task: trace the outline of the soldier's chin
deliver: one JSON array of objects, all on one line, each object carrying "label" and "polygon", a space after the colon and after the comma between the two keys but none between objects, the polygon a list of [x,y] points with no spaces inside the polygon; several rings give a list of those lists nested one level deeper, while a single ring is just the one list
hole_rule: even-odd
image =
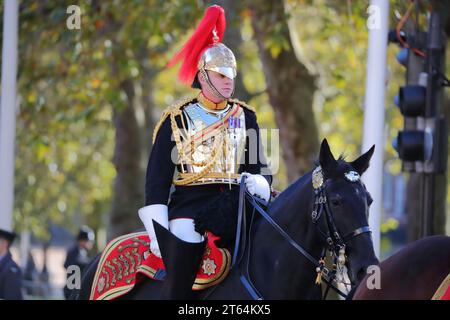
[{"label": "soldier's chin", "polygon": [[229,90],[225,90],[221,92],[222,96],[228,99],[229,98],[232,96],[233,91]]}]

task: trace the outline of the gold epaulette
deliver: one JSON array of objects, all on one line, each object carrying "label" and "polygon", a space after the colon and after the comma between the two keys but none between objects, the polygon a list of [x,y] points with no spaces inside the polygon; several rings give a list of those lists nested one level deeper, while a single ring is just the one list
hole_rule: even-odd
[{"label": "gold epaulette", "polygon": [[163,112],[160,119],[156,125],[154,129],[153,136],[153,143],[155,143],[157,133],[165,120],[168,116],[173,115],[174,117],[177,115],[181,115],[181,108],[196,98],[194,97],[190,97],[186,98],[180,99],[175,102],[166,108]]},{"label": "gold epaulette", "polygon": [[228,101],[234,103],[238,104],[243,107],[244,107],[249,110],[255,113],[256,113],[256,110],[252,107],[250,106],[246,103],[237,99],[228,99]]},{"label": "gold epaulette", "polygon": [[[153,143],[155,142],[156,138],[156,136],[161,126],[165,120],[169,115],[173,115],[174,117],[177,115],[181,115],[181,108],[187,104],[195,99],[195,97],[188,97],[186,98],[180,99],[175,102],[166,108],[163,112],[160,119],[156,125],[153,134]],[[249,110],[256,113],[255,109],[244,102],[237,99],[228,99],[229,102],[238,104],[243,107],[244,107]]]}]

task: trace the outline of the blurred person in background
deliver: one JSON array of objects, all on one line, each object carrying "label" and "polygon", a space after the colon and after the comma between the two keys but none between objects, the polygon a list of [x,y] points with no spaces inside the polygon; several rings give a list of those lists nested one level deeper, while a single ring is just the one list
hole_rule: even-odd
[{"label": "blurred person in background", "polygon": [[13,260],[12,256],[9,249],[15,238],[16,234],[13,232],[2,229],[0,229],[0,299],[11,300],[23,300],[22,289],[22,274],[21,270],[18,266]]},{"label": "blurred person in background", "polygon": [[[71,266],[78,266],[80,270],[81,274],[86,266],[88,265],[91,259],[89,252],[93,247],[95,235],[92,229],[87,226],[82,226],[79,231],[76,242],[73,246],[68,249],[64,267],[66,270],[66,275],[68,276],[72,274],[71,270],[67,270]],[[67,283],[64,289],[64,295],[67,300],[70,296],[73,290],[68,288]]]}]

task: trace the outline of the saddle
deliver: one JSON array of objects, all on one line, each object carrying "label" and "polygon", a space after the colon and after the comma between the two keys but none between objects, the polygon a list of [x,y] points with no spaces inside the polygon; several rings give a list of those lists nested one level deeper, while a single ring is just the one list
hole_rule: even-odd
[{"label": "saddle", "polygon": [[[145,231],[125,235],[117,238],[108,243],[101,255],[92,286],[90,297],[91,300],[110,300],[115,299],[131,291],[135,285],[146,277],[156,281],[163,281],[165,277],[165,267],[162,259],[150,252],[149,247],[151,239]],[[202,290],[219,283],[226,277],[230,269],[231,261],[230,252],[226,249],[217,247],[215,242],[221,238],[207,231],[207,238],[208,240],[202,262],[201,263],[192,290]]]}]

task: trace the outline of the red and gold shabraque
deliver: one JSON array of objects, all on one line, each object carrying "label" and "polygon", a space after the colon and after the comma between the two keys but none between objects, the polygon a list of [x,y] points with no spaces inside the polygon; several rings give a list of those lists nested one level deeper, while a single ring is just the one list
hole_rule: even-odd
[{"label": "red and gold shabraque", "polygon": [[[107,245],[102,254],[96,272],[90,295],[90,300],[111,300],[119,297],[130,291],[136,283],[147,277],[156,281],[163,281],[165,274],[165,268],[162,259],[151,253],[149,249],[150,240],[147,232],[138,232],[119,237],[113,240]],[[219,238],[208,232],[207,237],[208,241],[202,261],[193,286],[193,290],[201,290],[221,282],[229,272],[231,259],[229,251],[216,246],[215,241]]]}]

